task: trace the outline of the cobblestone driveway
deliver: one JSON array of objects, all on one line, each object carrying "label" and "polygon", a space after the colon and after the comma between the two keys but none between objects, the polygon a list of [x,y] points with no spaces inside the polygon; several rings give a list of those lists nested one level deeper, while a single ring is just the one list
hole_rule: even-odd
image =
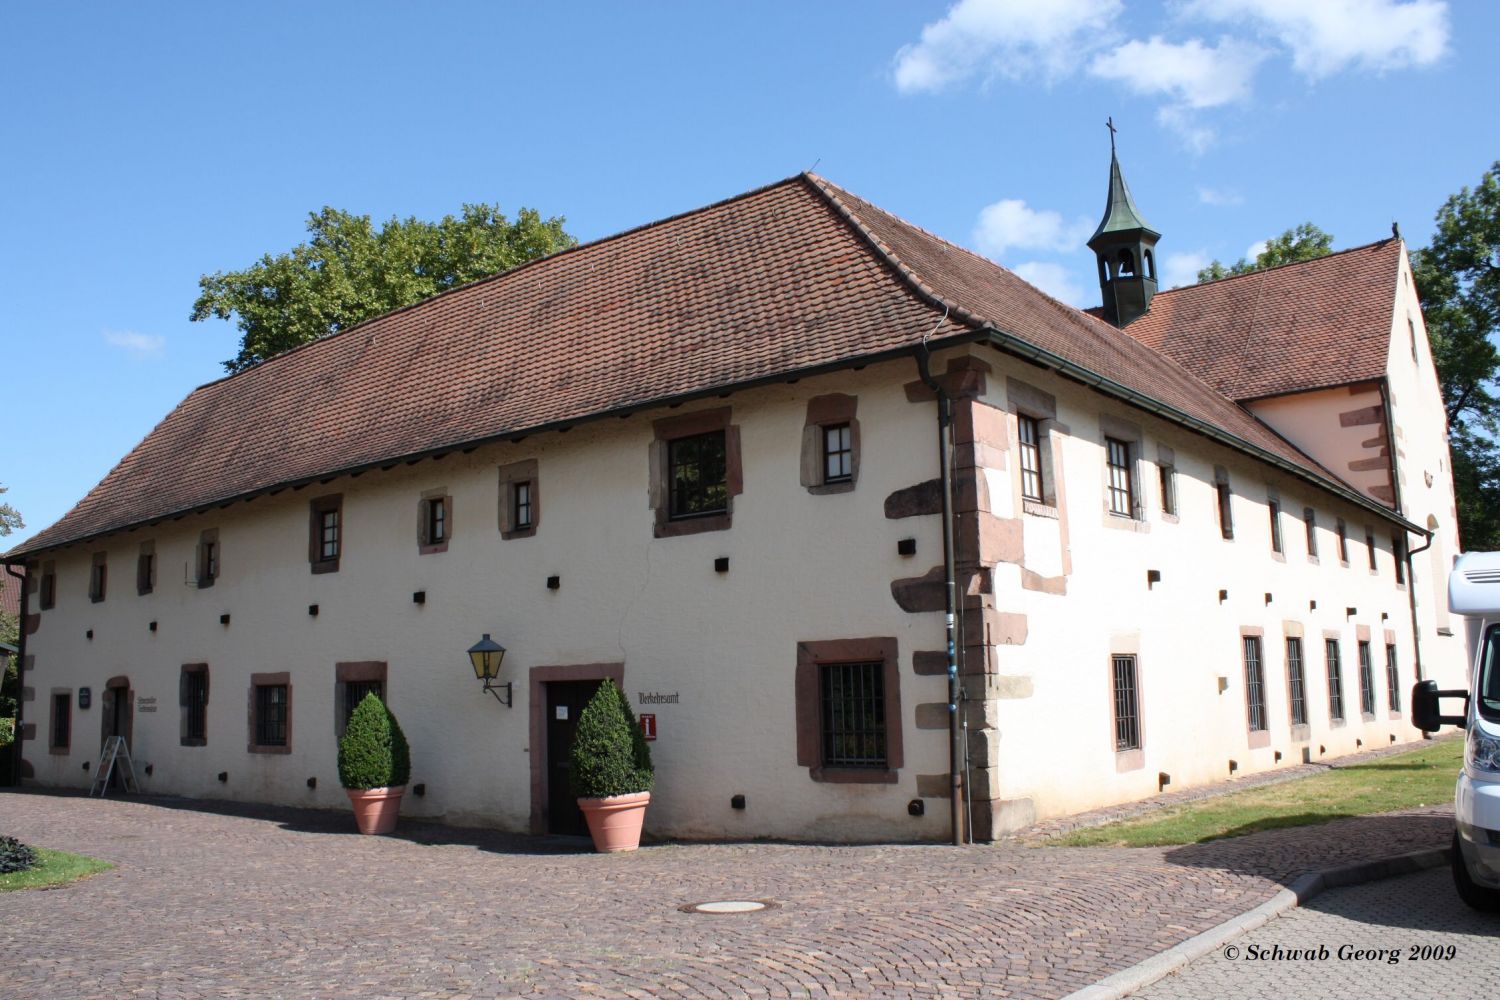
[{"label": "cobblestone driveway", "polygon": [[[580,844],[404,822],[396,838],[359,838],[346,814],[162,799],[105,801],[33,792],[0,792],[0,829],[27,842],[109,858],[118,868],[62,890],[6,894],[0,901],[0,994],[19,997],[512,996],[760,997],[833,996],[1059,996],[1089,984],[1256,905],[1306,870],[1446,844],[1452,815],[1443,809],[1358,819],[1177,849],[1075,849],[1004,846],[856,847],[751,844],[654,846],[631,855],[595,856]],[[681,904],[718,899],[774,899],[780,906],[758,913],[714,916],[683,913]]]}]

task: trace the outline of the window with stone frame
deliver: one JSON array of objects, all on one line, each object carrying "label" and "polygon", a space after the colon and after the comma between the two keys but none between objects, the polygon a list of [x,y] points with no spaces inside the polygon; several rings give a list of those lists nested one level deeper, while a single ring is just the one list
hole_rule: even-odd
[{"label": "window with stone frame", "polygon": [[141,543],[137,561],[136,583],[138,595],[145,595],[153,592],[156,580],[157,570],[156,556],[154,542],[149,540]]},{"label": "window with stone frame", "polygon": [[382,661],[336,662],[334,699],[336,708],[335,727],[335,738],[341,738],[354,711],[367,695],[373,694],[383,702],[388,702],[387,687],[388,664]]},{"label": "window with stone frame", "polygon": [[1217,513],[1222,538],[1231,541],[1234,537],[1232,494],[1227,470],[1221,467],[1215,467],[1215,490]]},{"label": "window with stone frame", "polygon": [[309,503],[309,525],[308,556],[311,572],[315,574],[336,572],[339,568],[344,538],[341,494],[333,494],[312,499]]},{"label": "window with stone frame", "polygon": [[292,745],[292,686],[289,672],[252,673],[250,690],[249,753],[290,753]]},{"label": "window with stone frame", "polygon": [[71,750],[71,731],[72,691],[54,691],[51,697],[51,730],[49,738],[49,750],[54,753],[65,754]]},{"label": "window with stone frame", "polygon": [[500,466],[499,472],[500,510],[500,527],[502,540],[535,536],[540,520],[540,484],[538,459],[529,459]]},{"label": "window with stone frame", "polygon": [[89,598],[92,603],[99,603],[105,601],[107,596],[107,582],[108,578],[107,555],[104,551],[92,554],[89,581]]},{"label": "window with stone frame", "polygon": [[1340,517],[1336,522],[1336,532],[1338,544],[1338,553],[1341,564],[1347,567],[1349,564],[1349,557],[1347,531],[1346,522]]},{"label": "window with stone frame", "polygon": [[212,587],[221,573],[221,557],[218,528],[201,531],[196,553],[196,585],[200,588]]},{"label": "window with stone frame", "polygon": [[724,431],[718,430],[668,441],[667,448],[669,511],[669,520],[683,520],[724,514],[728,511],[727,444]]},{"label": "window with stone frame", "polygon": [[1161,462],[1158,466],[1159,489],[1161,501],[1161,511],[1163,515],[1175,518],[1178,514],[1178,507],[1176,487],[1176,470],[1173,464],[1166,462]]},{"label": "window with stone frame", "polygon": [[1288,636],[1285,641],[1288,678],[1288,697],[1291,726],[1302,727],[1308,725],[1305,673],[1303,659],[1302,640],[1300,636]]},{"label": "window with stone frame", "polygon": [[41,563],[41,573],[38,588],[38,602],[40,610],[48,610],[54,608],[56,603],[56,588],[57,575],[54,561],[49,560]]},{"label": "window with stone frame", "polygon": [[1405,552],[1404,541],[1401,535],[1397,533],[1392,533],[1391,538],[1395,580],[1398,585],[1405,585],[1406,581]]},{"label": "window with stone frame", "polygon": [[425,492],[418,502],[418,541],[420,554],[429,554],[445,552],[454,534],[453,501],[446,489],[439,488]]},{"label": "window with stone frame", "polygon": [[655,537],[665,537],[730,528],[733,496],[742,491],[742,479],[738,428],[729,423],[730,408],[724,407],[654,420],[655,437],[650,450],[650,501],[655,517]]},{"label": "window with stone frame", "polygon": [[1365,536],[1365,541],[1367,549],[1368,569],[1373,573],[1378,572],[1377,553],[1377,549],[1374,531],[1366,527]]},{"label": "window with stone frame", "polygon": [[193,747],[206,745],[207,706],[209,698],[209,669],[206,663],[183,664],[181,669],[179,685],[179,701],[181,713],[180,736],[180,745]]},{"label": "window with stone frame", "polygon": [[1112,669],[1115,749],[1117,753],[1142,749],[1142,738],[1140,720],[1139,681],[1136,655],[1130,654],[1114,654],[1111,658]]},{"label": "window with stone frame", "polygon": [[1267,502],[1270,532],[1271,547],[1274,554],[1280,555],[1284,554],[1283,540],[1281,526],[1281,509],[1279,501],[1275,498],[1269,498]]},{"label": "window with stone frame", "polygon": [[1374,717],[1376,707],[1371,642],[1367,640],[1358,640],[1359,676],[1362,715],[1368,720]]},{"label": "window with stone frame", "polygon": [[1314,507],[1304,507],[1304,519],[1308,559],[1317,560],[1319,555],[1317,539],[1316,514]]},{"label": "window with stone frame", "polygon": [[895,638],[799,642],[795,680],[798,760],[816,781],[889,783],[896,781],[896,772],[903,765],[898,665]]},{"label": "window with stone frame", "polygon": [[1044,440],[1039,419],[1025,414],[1018,414],[1017,419],[1022,498],[1045,504],[1045,485],[1041,451]]},{"label": "window with stone frame", "polygon": [[1385,648],[1389,709],[1393,716],[1399,717],[1401,710],[1401,685],[1397,660],[1397,649],[1395,643],[1386,643]]},{"label": "window with stone frame", "polygon": [[860,427],[856,415],[858,403],[857,397],[841,393],[830,393],[808,399],[801,446],[801,483],[811,494],[820,495],[851,492],[858,480],[860,464]]},{"label": "window with stone frame", "polygon": [[1248,730],[1252,733],[1265,732],[1269,729],[1261,637],[1253,635],[1244,635],[1242,639],[1245,676],[1246,703]]},{"label": "window with stone frame", "polygon": [[1135,492],[1133,478],[1133,457],[1131,443],[1107,435],[1105,439],[1106,460],[1108,476],[1107,491],[1107,508],[1110,514],[1121,517],[1133,518],[1136,514]]},{"label": "window with stone frame", "polygon": [[1325,649],[1330,721],[1341,723],[1344,719],[1342,676],[1339,642],[1336,638],[1325,638]]}]

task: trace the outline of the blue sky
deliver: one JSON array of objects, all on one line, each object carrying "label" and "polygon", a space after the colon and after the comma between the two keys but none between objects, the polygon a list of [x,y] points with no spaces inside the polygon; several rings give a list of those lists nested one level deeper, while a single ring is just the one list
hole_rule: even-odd
[{"label": "blue sky", "polygon": [[945,237],[983,252],[1080,307],[1098,302],[1085,240],[1103,209],[1111,114],[1127,178],[1146,219],[1163,234],[1158,253],[1166,277],[1186,276],[1213,256],[1231,262],[1261,240],[1308,219],[1335,234],[1337,248],[1382,239],[1396,220],[1411,246],[1427,242],[1435,209],[1500,157],[1500,110],[1492,63],[1500,6],[1486,0],[1081,0],[675,4],[322,3],[9,5],[0,46],[0,85],[6,95],[0,189],[9,238],[0,243],[0,327],[10,418],[0,446],[0,483],[28,523],[11,544],[60,518],[193,387],[219,377],[239,338],[230,322],[187,322],[200,274],[238,268],[301,241],[307,213],[327,205],[376,217],[438,217],[472,201],[566,216],[571,233],[590,240],[813,168],[830,179]]}]

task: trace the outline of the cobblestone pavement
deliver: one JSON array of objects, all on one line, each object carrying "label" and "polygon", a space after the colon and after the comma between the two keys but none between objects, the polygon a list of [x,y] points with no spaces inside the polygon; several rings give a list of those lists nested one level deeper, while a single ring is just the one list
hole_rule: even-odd
[{"label": "cobblestone pavement", "polygon": [[1203,997],[1265,998],[1269,1000],[1296,1000],[1342,996],[1380,996],[1440,1000],[1462,997],[1494,997],[1500,988],[1500,916],[1481,914],[1467,908],[1455,894],[1447,867],[1329,891],[1135,994],[1141,1000],[1196,1000]]},{"label": "cobblestone pavement", "polygon": [[[222,804],[169,798],[96,800],[70,794],[0,792],[0,829],[26,842],[111,859],[116,869],[62,889],[6,894],[0,907],[0,995],[18,997],[359,996],[1061,997],[1262,903],[1304,871],[1444,844],[1451,835],[1451,811],[1439,807],[1175,848],[1047,848],[1015,844],[967,847],[669,843],[626,855],[597,856],[580,843],[404,821],[393,838],[359,837],[347,813]],[[682,904],[723,899],[772,899],[780,905],[755,914],[705,915],[681,912]]]}]

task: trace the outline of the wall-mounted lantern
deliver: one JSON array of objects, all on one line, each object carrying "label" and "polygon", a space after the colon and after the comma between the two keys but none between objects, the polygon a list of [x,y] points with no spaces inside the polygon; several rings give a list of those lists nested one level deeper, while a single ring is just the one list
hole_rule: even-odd
[{"label": "wall-mounted lantern", "polygon": [[512,704],[512,683],[497,684],[493,683],[499,673],[506,649],[492,640],[489,634],[485,633],[480,641],[467,651],[477,679],[484,681],[483,690],[492,693],[500,703],[509,708]]}]

